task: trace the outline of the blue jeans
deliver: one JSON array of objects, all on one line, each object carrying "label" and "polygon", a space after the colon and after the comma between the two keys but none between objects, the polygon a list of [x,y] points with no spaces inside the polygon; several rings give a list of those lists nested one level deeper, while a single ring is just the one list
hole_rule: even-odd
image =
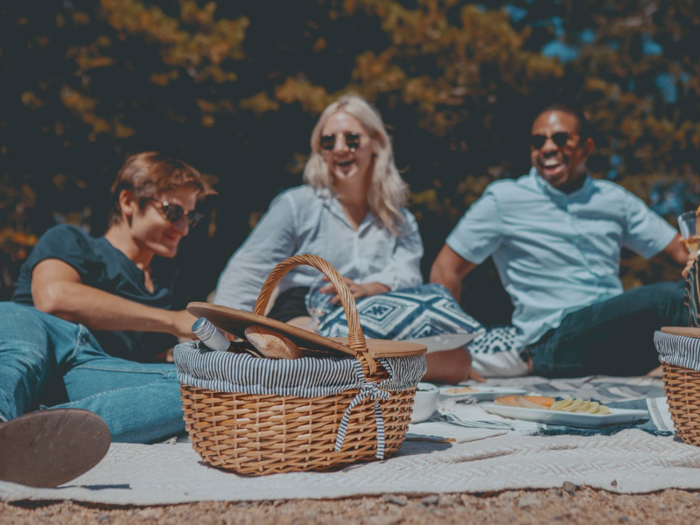
[{"label": "blue jeans", "polygon": [[70,401],[50,408],[80,408],[96,413],[107,423],[114,442],[148,443],[164,440],[184,430],[184,423],[175,364],[142,364],[113,357],[107,354],[84,326],[71,323],[27,306],[6,302],[0,304],[0,419],[9,420],[28,412],[52,374],[61,374]]},{"label": "blue jeans", "polygon": [[534,374],[546,377],[573,377],[597,374],[620,376],[644,375],[660,365],[653,340],[654,332],[664,326],[688,326],[688,310],[684,304],[684,280],[674,283],[668,282],[635,288],[609,300],[589,306],[566,316],[559,327],[549,331],[536,343],[528,348],[532,361]]}]

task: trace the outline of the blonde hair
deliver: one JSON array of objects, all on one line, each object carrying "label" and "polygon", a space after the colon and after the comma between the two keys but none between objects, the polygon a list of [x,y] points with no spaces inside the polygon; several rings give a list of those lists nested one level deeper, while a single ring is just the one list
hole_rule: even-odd
[{"label": "blonde hair", "polygon": [[378,111],[371,106],[362,98],[356,95],[345,95],[327,107],[323,112],[311,135],[311,155],[304,169],[304,182],[317,189],[327,189],[333,192],[333,178],[321,152],[320,142],[322,132],[329,118],[336,113],[343,112],[353,117],[359,121],[370,138],[370,144],[374,156],[373,171],[368,196],[368,204],[371,211],[381,226],[399,236],[405,218],[400,209],[406,205],[408,194],[408,185],[401,177],[395,165],[391,141]]}]

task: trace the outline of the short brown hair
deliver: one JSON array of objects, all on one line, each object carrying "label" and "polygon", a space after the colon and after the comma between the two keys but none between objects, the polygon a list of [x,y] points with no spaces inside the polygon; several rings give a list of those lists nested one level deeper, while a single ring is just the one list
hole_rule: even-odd
[{"label": "short brown hair", "polygon": [[193,188],[198,194],[197,198],[200,199],[214,192],[198,170],[182,161],[157,152],[143,152],[129,157],[120,170],[110,190],[112,205],[108,220],[110,226],[121,220],[121,210],[119,202],[119,196],[122,190],[129,190],[139,202],[139,206],[143,208],[148,200],[159,192],[184,186]]}]

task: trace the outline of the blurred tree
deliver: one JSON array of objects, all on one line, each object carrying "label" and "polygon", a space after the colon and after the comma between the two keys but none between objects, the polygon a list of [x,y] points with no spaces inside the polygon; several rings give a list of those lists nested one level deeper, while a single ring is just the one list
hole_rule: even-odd
[{"label": "blurred tree", "polygon": [[[16,269],[37,235],[58,221],[80,223],[97,235],[104,232],[109,183],[128,153],[159,149],[184,159],[215,179],[220,195],[204,205],[211,220],[187,238],[179,258],[183,276],[180,300],[204,299],[233,250],[241,243],[276,192],[300,183],[311,129],[324,106],[346,90],[356,91],[377,105],[391,129],[398,163],[413,191],[412,208],[419,220],[426,248],[425,271],[458,218],[492,180],[524,174],[529,164],[526,138],[534,109],[555,96],[581,97],[599,133],[599,152],[590,164],[595,175],[615,180],[646,199],[651,195],[672,214],[688,204],[678,191],[697,194],[699,150],[697,9],[693,1],[591,0],[510,0],[475,5],[455,0],[297,0],[293,2],[241,2],[105,0],[65,0],[53,4],[31,0],[0,8],[0,156],[2,163],[0,198],[1,296],[7,297]],[[485,323],[507,320],[507,300],[496,283],[494,267],[487,265],[468,280],[464,302]],[[625,262],[627,286],[675,275],[669,267]]]}]

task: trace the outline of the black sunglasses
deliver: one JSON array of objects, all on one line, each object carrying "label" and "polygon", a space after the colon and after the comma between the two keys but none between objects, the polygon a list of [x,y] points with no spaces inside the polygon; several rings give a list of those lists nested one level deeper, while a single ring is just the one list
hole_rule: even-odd
[{"label": "black sunglasses", "polygon": [[575,134],[571,134],[567,132],[557,132],[548,137],[544,135],[539,134],[535,134],[531,135],[530,140],[530,145],[535,149],[541,149],[544,145],[546,143],[547,139],[551,137],[552,141],[559,147],[563,147],[568,144],[570,138],[579,136]]},{"label": "black sunglasses", "polygon": [[[359,134],[353,133],[344,134],[345,143],[347,147],[350,151],[355,151],[360,148],[361,142],[361,138]],[[335,147],[336,135],[323,135],[320,140],[320,145],[323,150],[328,151],[332,151]]]},{"label": "black sunglasses", "polygon": [[165,217],[170,223],[175,224],[185,215],[187,222],[189,228],[194,228],[204,216],[201,213],[193,210],[194,211],[185,212],[182,206],[176,204],[172,204],[166,201],[162,201],[154,197],[150,197],[149,200],[156,202],[160,205],[160,209]]}]

